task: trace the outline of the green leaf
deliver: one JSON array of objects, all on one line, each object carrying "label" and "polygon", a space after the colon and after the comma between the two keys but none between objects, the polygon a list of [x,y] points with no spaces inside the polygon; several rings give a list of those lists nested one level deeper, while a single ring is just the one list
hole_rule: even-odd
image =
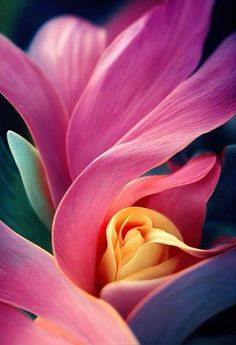
[{"label": "green leaf", "polygon": [[51,252],[51,233],[41,221],[31,206],[26,194],[21,178],[14,160],[5,146],[1,138],[0,139],[0,219],[19,234],[50,252]]},{"label": "green leaf", "polygon": [[50,229],[51,227],[53,216],[55,211],[54,210],[52,202],[48,188],[46,178],[44,172],[43,167],[39,153],[34,146],[30,144],[27,140],[12,131],[9,131],[7,137],[9,146],[14,159],[17,166],[19,170],[26,193],[31,204],[34,210],[43,223]]}]

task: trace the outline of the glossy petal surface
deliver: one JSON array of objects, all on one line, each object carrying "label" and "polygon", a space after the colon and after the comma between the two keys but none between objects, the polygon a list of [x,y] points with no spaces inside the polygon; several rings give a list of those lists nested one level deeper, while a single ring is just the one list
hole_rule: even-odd
[{"label": "glossy petal surface", "polygon": [[[197,247],[200,245],[202,237],[202,229],[205,219],[207,203],[217,184],[220,173],[220,163],[217,161],[210,171],[205,176],[194,183],[187,184],[187,181],[191,180],[190,176],[186,176],[186,180],[186,184],[175,188],[168,188],[162,192],[148,196],[137,202],[138,205],[143,206],[157,210],[170,218],[179,229],[184,239],[184,241],[190,245]],[[201,165],[204,169],[204,164]],[[205,162],[207,165],[207,158]]]},{"label": "glossy petal surface", "polygon": [[[124,187],[120,194],[114,199],[112,204],[106,217],[107,221],[116,212],[120,209],[135,204],[162,212],[174,222],[180,230],[186,242],[194,246],[200,245],[202,226],[205,213],[205,205],[217,182],[220,171],[220,167],[214,155],[208,154],[203,154],[189,160],[184,166],[174,173],[167,175],[158,175],[142,177],[132,181]],[[191,232],[188,231],[191,227]],[[208,178],[205,177],[209,174]]]},{"label": "glossy petal surface", "polygon": [[62,16],[49,21],[39,30],[30,46],[29,54],[33,59],[42,69],[48,77],[59,93],[65,104],[69,113],[71,113],[83,90],[86,85],[98,59],[105,48],[105,34],[104,29],[98,27],[82,19],[71,16]]},{"label": "glossy petal surface", "polygon": [[[158,6],[125,30],[108,48],[100,60],[84,94],[74,111],[68,134],[68,155],[71,173],[74,178],[94,159],[117,142],[122,136],[151,111],[181,82],[186,79],[197,65],[201,56],[202,47],[208,28],[212,4],[211,0],[199,0],[194,2],[186,0],[174,0],[169,2],[164,6]],[[96,118],[96,126],[92,125]]]},{"label": "glossy petal surface", "polygon": [[40,345],[71,345],[75,344],[64,339],[61,336],[50,333],[47,330],[43,329],[38,325],[31,319],[30,319],[24,314],[15,308],[9,305],[0,302],[0,341],[1,345]]},{"label": "glossy petal surface", "polygon": [[25,240],[1,223],[0,234],[0,300],[4,302],[29,311],[46,319],[56,324],[78,338],[78,343],[89,344],[98,344],[137,343],[129,329],[119,316],[117,312],[102,300],[99,300],[85,293],[71,284],[71,283],[58,268],[54,259],[51,255],[29,242]]},{"label": "glossy petal surface", "polygon": [[106,26],[107,31],[108,33],[107,38],[107,42],[109,43],[121,32],[129,25],[139,18],[139,17],[152,8],[157,5],[165,3],[169,0],[162,0],[131,0],[126,4],[121,8],[121,9],[117,11],[116,15],[109,20]]},{"label": "glossy petal surface", "polygon": [[0,77],[0,91],[19,112],[25,121],[29,128],[41,155],[49,181],[53,199],[56,204],[58,203],[70,183],[65,152],[65,137],[68,121],[68,116],[57,94],[47,79],[41,72],[25,54],[7,39],[0,35],[0,58],[1,62]]}]

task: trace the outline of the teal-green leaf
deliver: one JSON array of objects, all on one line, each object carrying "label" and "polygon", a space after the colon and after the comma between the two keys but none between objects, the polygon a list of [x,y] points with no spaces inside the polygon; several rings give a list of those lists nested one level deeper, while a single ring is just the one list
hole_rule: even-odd
[{"label": "teal-green leaf", "polygon": [[19,135],[11,131],[9,131],[7,135],[8,143],[12,154],[16,164],[19,170],[26,193],[31,204],[34,210],[44,224],[50,229],[51,227],[54,211],[44,172],[43,167],[40,156],[38,150],[25,139]]},{"label": "teal-green leaf", "polygon": [[33,209],[28,199],[19,173],[14,160],[5,146],[1,138],[0,139],[0,219],[19,234],[40,246],[50,252],[51,252],[51,233],[41,221]]}]

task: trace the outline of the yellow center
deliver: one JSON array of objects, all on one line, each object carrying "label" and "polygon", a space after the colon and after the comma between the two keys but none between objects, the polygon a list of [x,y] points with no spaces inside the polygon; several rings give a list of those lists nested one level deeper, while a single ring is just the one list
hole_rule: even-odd
[{"label": "yellow center", "polygon": [[178,257],[170,253],[170,245],[179,247],[180,242],[183,245],[181,234],[175,225],[166,217],[160,213],[150,209],[138,207],[129,207],[120,211],[112,217],[107,227],[106,233],[107,241],[107,248],[100,263],[98,272],[99,280],[103,286],[110,282],[120,280],[139,280],[152,279],[173,273],[178,263]]}]

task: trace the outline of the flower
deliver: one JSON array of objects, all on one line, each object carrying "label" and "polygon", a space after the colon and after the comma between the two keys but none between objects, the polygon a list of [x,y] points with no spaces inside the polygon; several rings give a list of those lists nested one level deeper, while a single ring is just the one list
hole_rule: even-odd
[{"label": "flower", "polygon": [[[221,169],[220,160],[213,154],[202,154],[194,157],[174,172],[162,175],[143,176],[147,172],[165,162],[200,135],[217,127],[231,118],[236,111],[235,86],[236,73],[235,56],[235,34],[228,38],[200,69],[192,74],[200,59],[203,42],[207,32],[212,5],[211,1],[169,0],[154,7],[117,36],[107,48],[105,31],[79,19],[64,17],[49,22],[38,33],[30,48],[30,54],[41,70],[25,55],[3,37],[0,42],[0,56],[3,63],[0,73],[0,89],[20,112],[28,124],[40,155],[24,141],[13,135],[9,140],[32,204],[43,220],[46,211],[40,206],[30,187],[35,184],[41,201],[46,197],[48,208],[57,207],[52,232],[54,257],[17,235],[1,223],[0,278],[1,322],[10,330],[15,319],[24,343],[32,343],[32,336],[41,343],[107,343],[112,344],[137,343],[135,336],[143,343],[180,343],[200,324],[214,314],[234,304],[236,296],[233,282],[236,277],[235,254],[235,238],[218,241],[209,249],[199,249],[206,205],[217,183]],[[40,174],[32,179],[28,171],[23,170],[25,156],[35,158],[39,165]],[[17,344],[14,332],[2,332],[2,342]],[[14,307],[30,311],[39,316],[33,323]],[[25,154],[19,156],[18,147],[25,147]],[[169,319],[178,314],[170,325]],[[30,166],[36,166],[32,158]],[[125,323],[116,311],[124,317]]]}]

